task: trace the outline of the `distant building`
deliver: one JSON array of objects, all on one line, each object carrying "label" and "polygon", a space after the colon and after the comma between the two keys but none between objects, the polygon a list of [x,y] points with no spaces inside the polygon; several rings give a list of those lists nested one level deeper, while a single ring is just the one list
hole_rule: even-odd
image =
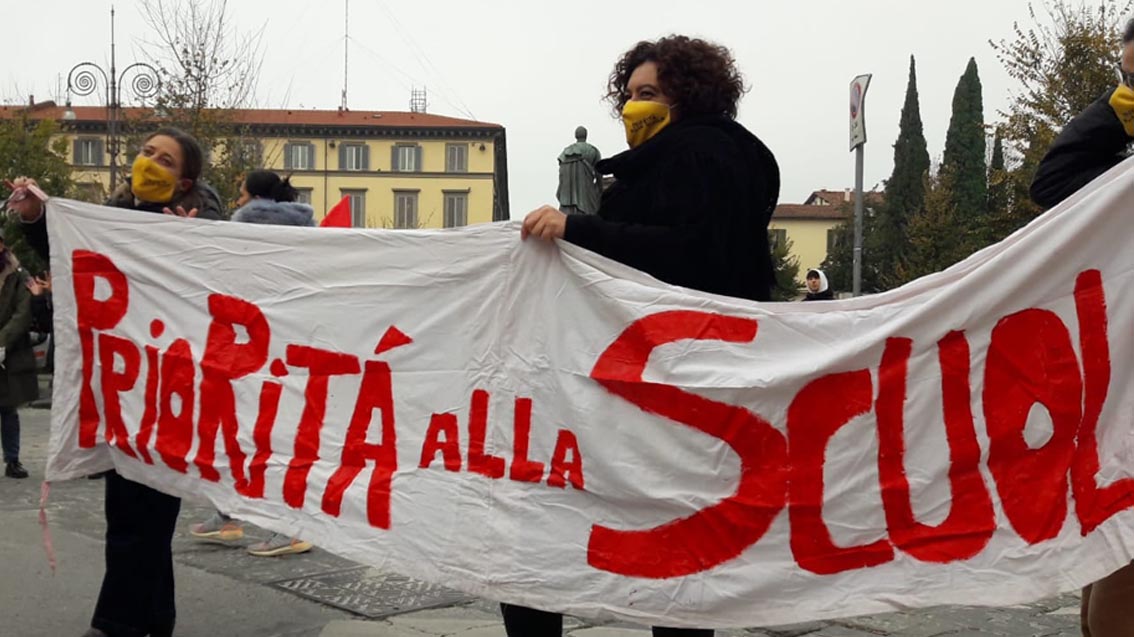
[{"label": "distant building", "polygon": [[[820,267],[840,238],[838,228],[843,222],[853,218],[854,206],[852,191],[819,190],[812,193],[803,204],[779,204],[773,214],[769,229],[775,242],[792,241],[791,254],[799,259],[801,274],[808,269]],[[865,198],[868,209],[876,206],[883,200],[880,192],[867,192]]]},{"label": "distant building", "polygon": [[[238,128],[263,167],[291,176],[303,202],[311,204],[320,218],[343,197],[349,197],[355,227],[425,228],[453,227],[509,219],[505,128],[499,125],[424,113],[337,110],[253,109],[225,113]],[[70,113],[50,101],[30,107],[0,106],[0,119],[26,110],[32,119],[57,119],[72,151],[70,158],[77,184],[105,193],[109,185],[109,156],[106,151],[107,113],[104,107],[74,107]],[[131,108],[122,110],[122,119],[133,122],[158,120],[149,109]],[[128,149],[118,160],[120,174],[127,174],[137,149]]]}]

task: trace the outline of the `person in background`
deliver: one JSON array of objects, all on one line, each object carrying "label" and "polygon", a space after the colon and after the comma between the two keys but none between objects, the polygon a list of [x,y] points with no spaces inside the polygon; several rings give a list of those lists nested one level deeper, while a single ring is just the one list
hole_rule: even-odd
[{"label": "person in background", "polygon": [[[241,187],[241,195],[237,202],[238,208],[230,219],[235,222],[313,227],[315,223],[313,209],[309,206],[295,201],[298,193],[287,178],[281,179],[276,173],[266,170],[254,170],[246,176]],[[190,534],[197,539],[227,543],[239,541],[245,536],[242,524],[217,509],[207,520],[190,526]],[[253,544],[246,549],[254,556],[267,557],[304,553],[312,549],[311,543],[274,532],[266,541]]]},{"label": "person in background", "polygon": [[[1120,72],[1122,80],[1069,122],[1057,138],[1039,165],[1030,192],[1033,200],[1044,208],[1054,207],[1118,164],[1127,156],[1129,147],[1134,141],[1134,18],[1127,23],[1123,34]],[[1129,564],[1084,589],[1082,593],[1081,614],[1082,633],[1086,637],[1129,637],[1134,633],[1134,566]]]},{"label": "person in background", "polygon": [[811,269],[806,274],[806,282],[807,294],[803,300],[808,301],[831,300],[835,298],[833,290],[830,289],[827,277],[823,271],[818,269]]},{"label": "person in background", "polygon": [[20,426],[19,407],[37,398],[39,390],[34,353],[28,333],[31,322],[31,295],[25,284],[24,274],[14,253],[8,247],[0,230],[0,444],[2,448],[6,478],[26,479],[30,475],[20,462]]},{"label": "person in background", "polygon": [[[770,300],[775,277],[766,229],[779,196],[779,167],[770,149],[734,119],[745,86],[729,49],[703,40],[675,35],[636,44],[618,60],[608,82],[608,98],[624,123],[629,150],[596,164],[599,174],[615,176],[615,181],[603,194],[597,215],[568,215],[547,205],[526,215],[520,235],[547,241],[564,240],[645,272],[665,282],[707,292],[760,301]],[[508,637],[556,636],[562,633],[562,615],[506,604],[502,608]],[[714,631],[654,627],[654,636],[711,636]]]},{"label": "person in background", "polygon": [[[180,509],[180,499],[127,479],[112,471],[105,475],[105,510],[107,525],[105,551],[106,569],[90,628],[83,637],[169,637],[173,635],[176,613],[171,543]],[[106,205],[127,210],[215,220],[221,220],[221,207],[218,195],[200,179],[204,164],[203,152],[195,138],[177,128],[161,128],[146,137],[133,163],[130,177],[110,195]],[[22,221],[26,241],[44,260],[48,260],[49,246],[44,203],[33,196],[7,205]],[[36,184],[32,178],[20,177],[12,183],[16,189]]]},{"label": "person in background", "polygon": [[[27,277],[26,285],[31,295],[31,312],[32,318],[30,331],[48,337],[53,333],[53,299],[51,285],[51,276],[49,272],[41,276]],[[53,372],[54,338],[48,341],[48,349],[43,370],[50,374]]]}]

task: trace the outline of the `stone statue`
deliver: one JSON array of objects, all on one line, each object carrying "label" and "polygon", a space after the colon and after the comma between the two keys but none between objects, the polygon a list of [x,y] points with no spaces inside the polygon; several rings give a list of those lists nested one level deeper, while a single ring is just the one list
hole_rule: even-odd
[{"label": "stone statue", "polygon": [[587,136],[587,129],[581,126],[575,132],[576,142],[564,149],[558,158],[559,166],[559,183],[557,195],[561,211],[568,214],[596,214],[599,208],[601,192],[601,182],[594,166],[602,158],[599,150],[594,146],[586,142]]}]

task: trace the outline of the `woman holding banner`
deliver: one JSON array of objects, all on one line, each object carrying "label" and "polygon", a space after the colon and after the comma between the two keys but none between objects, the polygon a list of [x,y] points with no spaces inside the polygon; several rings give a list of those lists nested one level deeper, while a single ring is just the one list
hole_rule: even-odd
[{"label": "woman holding banner", "polygon": [[[597,215],[567,215],[547,205],[526,215],[521,234],[549,241],[563,239],[643,271],[665,282],[708,292],[762,301],[770,300],[775,277],[766,231],[779,194],[779,169],[773,154],[759,139],[735,121],[738,102],[745,89],[731,52],[724,46],[677,35],[638,43],[621,57],[608,80],[608,98],[624,122],[629,150],[598,163],[600,174],[615,176],[615,182],[604,192]],[[561,635],[562,617],[557,614],[504,604],[503,611],[508,636]],[[713,631],[654,627],[654,635],[713,635]]]},{"label": "woman holding banner", "polygon": [[[1069,122],[1050,148],[1038,167],[1030,192],[1034,201],[1042,207],[1054,207],[1121,162],[1134,140],[1134,18],[1126,24],[1122,40],[1123,44],[1120,72],[1123,79],[1115,88],[1111,89]],[[1085,637],[1127,637],[1134,634],[1134,612],[1130,609],[1134,599],[1134,564],[1130,564],[1083,589],[1081,612],[1082,631]]]},{"label": "woman holding banner", "polygon": [[[173,634],[175,619],[174,581],[171,542],[180,508],[179,499],[110,472],[106,478],[106,571],[90,628],[83,637],[167,637]],[[131,177],[109,197],[107,205],[131,210],[219,220],[221,208],[217,194],[200,181],[203,164],[203,153],[197,141],[190,135],[174,128],[162,128],[147,137],[133,164]],[[46,261],[49,251],[44,205],[41,200],[26,193],[39,189],[34,180],[20,177],[13,184],[16,192],[23,192],[24,196],[10,199],[8,205],[21,219],[28,244]]]}]

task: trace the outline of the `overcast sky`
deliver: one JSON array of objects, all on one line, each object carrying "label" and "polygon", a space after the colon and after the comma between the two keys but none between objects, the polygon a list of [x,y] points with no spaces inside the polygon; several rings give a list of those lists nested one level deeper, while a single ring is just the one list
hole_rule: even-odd
[{"label": "overcast sky", "polygon": [[[517,217],[543,203],[555,203],[557,156],[581,123],[591,130],[591,140],[607,157],[626,148],[622,128],[601,99],[608,74],[618,56],[636,41],[677,32],[711,39],[731,47],[752,90],[742,102],[739,120],[764,140],[778,157],[783,177],[782,203],[801,203],[812,190],[853,186],[853,157],[847,150],[848,85],[855,74],[874,74],[867,98],[867,188],[888,178],[911,53],[917,58],[921,108],[930,154],[937,161],[942,153],[953,91],[969,57],[976,57],[983,83],[986,122],[996,120],[1014,87],[987,42],[1011,36],[1013,21],[1029,22],[1026,0],[788,0],[624,2],[580,0],[559,3],[511,0],[422,0],[418,1],[354,0],[350,4],[349,107],[353,110],[407,110],[412,86],[428,88],[430,112],[503,124],[507,128],[512,216]],[[259,85],[258,106],[273,108],[336,108],[343,84],[344,0],[229,0],[230,15],[243,27],[263,30],[264,63]],[[105,63],[109,58],[109,3],[101,0],[40,0],[19,10],[26,18],[7,24],[0,94],[6,101],[53,98],[72,64],[87,60]],[[117,1],[118,67],[143,58],[144,23],[136,2]]]}]

